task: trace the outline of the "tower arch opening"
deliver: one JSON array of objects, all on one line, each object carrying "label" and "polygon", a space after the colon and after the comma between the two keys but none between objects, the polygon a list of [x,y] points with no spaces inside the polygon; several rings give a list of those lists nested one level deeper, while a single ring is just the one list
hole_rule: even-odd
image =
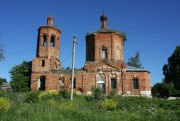
[{"label": "tower arch opening", "polygon": [[55,46],[55,37],[56,36],[52,35],[51,36],[50,46],[53,47]]},{"label": "tower arch opening", "polygon": [[44,34],[43,37],[43,46],[47,46],[47,35]]}]

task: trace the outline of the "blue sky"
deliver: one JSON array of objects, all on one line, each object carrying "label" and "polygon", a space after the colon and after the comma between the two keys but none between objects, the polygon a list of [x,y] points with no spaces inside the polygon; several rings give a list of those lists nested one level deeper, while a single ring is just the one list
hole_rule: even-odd
[{"label": "blue sky", "polygon": [[151,87],[155,83],[160,82],[163,77],[162,70],[163,65],[167,63],[168,56],[171,56],[177,45],[180,45],[180,0],[0,0],[0,45],[2,45],[4,50],[5,59],[0,62],[0,77],[5,78],[10,82],[10,76],[9,72],[12,67],[21,63],[23,60],[30,61],[36,56],[37,32],[38,27],[46,24],[47,17],[51,15],[54,17],[54,25],[58,26],[62,32],[61,36],[60,51],[60,59],[63,67],[71,66],[71,59],[72,41],[73,35],[77,36],[76,56],[75,67],[78,68],[83,67],[85,63],[85,36],[88,32],[92,32],[100,29],[100,20],[99,18],[102,14],[103,9],[108,18],[108,28],[118,30],[126,33],[127,37],[124,48],[124,54],[126,63],[129,57],[134,56],[138,50],[140,53],[140,60],[143,67],[151,72]]}]

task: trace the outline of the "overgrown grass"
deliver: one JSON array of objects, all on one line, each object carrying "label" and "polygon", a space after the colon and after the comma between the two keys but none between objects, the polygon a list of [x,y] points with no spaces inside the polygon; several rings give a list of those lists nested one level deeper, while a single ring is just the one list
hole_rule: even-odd
[{"label": "overgrown grass", "polygon": [[[34,92],[36,93],[28,92],[24,93],[0,92],[1,93],[0,97],[6,98],[10,102],[10,106],[7,111],[0,110],[0,121],[145,121],[143,120],[150,121],[179,121],[180,117],[180,100],[165,100],[153,98],[137,97],[133,97],[115,96],[107,97],[97,100],[89,100],[89,97],[85,96],[74,96],[74,100],[72,102],[69,98],[68,93],[64,97],[64,93],[60,93],[52,92],[45,94],[42,94],[45,92]],[[42,98],[38,98],[40,94]],[[43,97],[42,95],[47,95]]]}]

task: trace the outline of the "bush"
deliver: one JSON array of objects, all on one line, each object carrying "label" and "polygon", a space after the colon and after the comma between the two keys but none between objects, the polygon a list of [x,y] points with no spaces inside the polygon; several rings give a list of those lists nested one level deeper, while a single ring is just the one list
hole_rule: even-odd
[{"label": "bush", "polygon": [[175,89],[173,83],[167,83],[164,82],[160,83],[156,83],[151,89],[153,98],[154,97],[160,97],[166,99],[171,95],[175,94]]},{"label": "bush", "polygon": [[0,98],[0,111],[8,112],[7,111],[9,110],[10,106],[10,102],[7,98],[1,97]]},{"label": "bush", "polygon": [[66,99],[69,99],[70,97],[70,92],[66,89],[62,89],[60,92],[60,96]]},{"label": "bush", "polygon": [[92,94],[92,98],[96,100],[100,100],[103,99],[103,94],[102,89],[98,88],[91,87],[93,88],[91,88]]},{"label": "bush", "polygon": [[116,89],[113,89],[109,94],[109,98],[112,98],[117,96],[118,94]]},{"label": "bush", "polygon": [[0,97],[3,97],[4,95],[3,91],[0,90]]},{"label": "bush", "polygon": [[25,102],[30,103],[37,102],[39,99],[38,94],[40,93],[35,92],[31,92],[29,93],[28,93],[26,98],[25,101]]}]

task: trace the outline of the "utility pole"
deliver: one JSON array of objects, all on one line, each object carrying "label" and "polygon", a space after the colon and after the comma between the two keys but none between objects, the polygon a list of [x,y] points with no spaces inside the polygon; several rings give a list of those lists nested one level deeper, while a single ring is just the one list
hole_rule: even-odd
[{"label": "utility pole", "polygon": [[73,36],[73,42],[72,55],[72,70],[71,83],[71,100],[73,100],[73,89],[74,83],[73,85],[74,81],[74,69],[75,55],[75,50],[76,42],[76,38],[77,37]]}]

